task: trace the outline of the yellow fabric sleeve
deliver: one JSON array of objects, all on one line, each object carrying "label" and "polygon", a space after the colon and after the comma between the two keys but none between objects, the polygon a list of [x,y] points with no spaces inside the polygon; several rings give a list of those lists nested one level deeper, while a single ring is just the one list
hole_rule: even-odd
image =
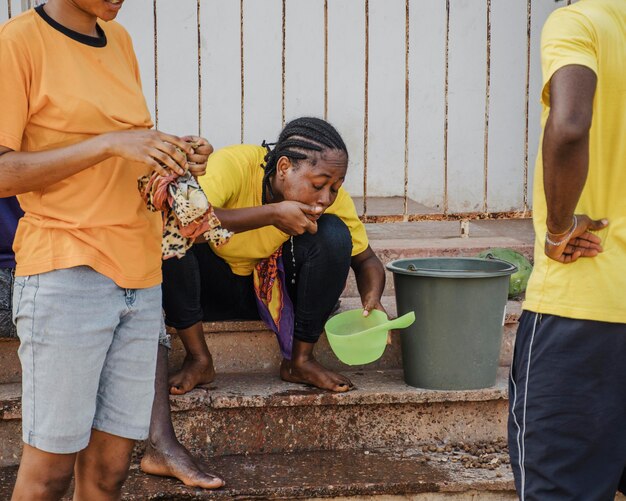
[{"label": "yellow fabric sleeve", "polygon": [[220,208],[226,208],[233,207],[241,192],[244,187],[245,171],[248,167],[248,161],[247,156],[244,151],[246,148],[244,144],[223,148],[218,150],[209,157],[207,164],[206,174],[198,178],[198,180],[210,203],[214,206]]},{"label": "yellow fabric sleeve", "polygon": [[549,108],[550,102],[550,81],[553,75],[561,68],[571,65],[580,65],[590,68],[594,73],[598,73],[595,35],[592,24],[586,16],[579,12],[569,9],[559,9],[552,13],[546,22],[542,31],[541,42],[541,55],[543,82],[541,97],[542,103]]}]

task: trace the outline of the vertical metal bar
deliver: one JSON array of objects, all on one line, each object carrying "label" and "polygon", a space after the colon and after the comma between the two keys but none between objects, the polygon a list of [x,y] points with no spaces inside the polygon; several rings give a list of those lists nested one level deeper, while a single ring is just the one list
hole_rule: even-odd
[{"label": "vertical metal bar", "polygon": [[408,222],[408,183],[409,161],[409,117],[410,103],[409,99],[410,81],[409,55],[410,51],[410,5],[409,0],[405,0],[405,5],[405,124],[404,177],[404,188],[403,219]]},{"label": "vertical metal bar", "polygon": [[12,9],[11,0],[7,0],[7,4],[8,16],[9,20],[12,16]]},{"label": "vertical metal bar", "polygon": [[369,98],[369,0],[365,0],[365,69],[364,108],[364,158],[363,195],[363,216],[367,216],[367,181],[368,159],[368,126]]},{"label": "vertical metal bar", "polygon": [[155,92],[155,128],[158,129],[158,23],[157,4],[157,0],[153,0],[153,18],[154,40],[154,70]]},{"label": "vertical metal bar", "polygon": [[328,0],[324,0],[324,119],[327,120],[328,118],[328,52],[329,48],[328,43]]},{"label": "vertical metal bar", "polygon": [[282,127],[284,127],[286,121],[285,112],[285,100],[286,78],[286,0],[282,0],[282,52],[281,56],[282,74],[281,78],[282,94],[281,100],[282,122]]},{"label": "vertical metal bar", "polygon": [[483,211],[486,215],[488,212],[488,175],[489,153],[489,123],[490,101],[490,83],[491,70],[490,66],[491,62],[491,0],[487,0],[487,23],[486,72],[486,94],[485,98],[484,127],[484,188]]},{"label": "vertical metal bar", "polygon": [[244,12],[243,1],[245,0],[240,0],[240,67],[241,75],[240,73],[241,83],[241,110],[240,133],[240,142],[243,143],[244,141],[244,128],[245,112],[244,107],[245,95],[244,56]]},{"label": "vertical metal bar", "polygon": [[449,203],[448,196],[448,126],[449,104],[449,97],[448,93],[449,87],[449,45],[450,23],[450,0],[446,0],[446,28],[445,51],[445,71],[444,94],[444,190],[443,211],[444,215],[448,214]]},{"label": "vertical metal bar", "polygon": [[198,125],[197,132],[198,136],[202,136],[202,63],[201,40],[201,4],[200,0],[197,0],[197,47],[198,69]]},{"label": "vertical metal bar", "polygon": [[523,209],[525,213],[529,209],[528,204],[528,196],[529,144],[529,103],[530,81],[531,48],[532,4],[532,0],[527,0],[527,44],[526,67],[525,98],[525,122],[524,145],[524,170],[523,193]]}]

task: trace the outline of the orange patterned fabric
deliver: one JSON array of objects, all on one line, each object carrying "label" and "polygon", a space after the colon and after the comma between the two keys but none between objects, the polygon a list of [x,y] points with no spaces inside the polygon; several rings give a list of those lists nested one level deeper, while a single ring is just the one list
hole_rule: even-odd
[{"label": "orange patterned fabric", "polygon": [[294,308],[286,288],[285,275],[282,259],[282,246],[270,256],[260,261],[255,267],[253,273],[253,280],[258,309],[261,319],[275,332],[283,357],[291,360],[294,326]]},{"label": "orange patterned fabric", "polygon": [[223,244],[232,236],[232,232],[222,228],[220,222],[195,178],[188,172],[181,176],[174,174],[164,176],[154,173],[150,176],[144,176],[138,179],[139,190],[148,208],[152,211],[161,211],[163,216],[163,230],[162,249],[163,259],[174,257],[182,257],[193,244],[196,237],[202,235],[209,241],[218,246]]}]

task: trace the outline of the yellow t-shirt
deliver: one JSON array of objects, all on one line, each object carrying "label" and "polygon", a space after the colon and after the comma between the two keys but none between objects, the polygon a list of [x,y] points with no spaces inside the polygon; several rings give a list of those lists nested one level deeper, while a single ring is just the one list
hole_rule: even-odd
[{"label": "yellow t-shirt", "polygon": [[[264,147],[253,145],[235,145],[218,150],[209,157],[206,174],[198,179],[209,200],[215,207],[229,209],[262,206],[262,185],[264,158],[267,152]],[[235,274],[246,276],[252,274],[254,267],[260,260],[268,257],[289,239],[289,235],[271,225],[233,235],[227,243],[218,247],[212,246],[214,252],[228,263]],[[324,213],[339,216],[348,227],[352,238],[352,256],[356,255],[367,249],[368,241],[364,225],[359,219],[353,201],[344,189],[340,187],[336,200]]]},{"label": "yellow t-shirt", "polygon": [[[0,144],[16,151],[33,152],[67,146],[106,132],[150,128],[152,124],[142,91],[136,59],[128,33],[116,22],[100,23],[101,38],[84,36],[60,27],[33,9],[0,25]],[[149,212],[138,194],[137,178],[149,172],[146,166],[117,157],[106,160],[64,180],[37,191],[21,194],[18,199],[26,214],[20,221],[14,243],[17,264],[16,273],[23,276],[86,264],[126,288],[143,288],[158,285],[161,280],[161,263],[160,246],[162,226],[160,214]]]},{"label": "yellow t-shirt", "polygon": [[556,10],[548,19],[543,29],[541,47],[544,86],[542,94],[542,127],[546,122],[549,112],[549,81],[556,71],[567,65],[584,65],[597,74],[597,86],[593,106],[593,115],[590,137],[588,178],[576,209],[576,213],[584,213],[595,219],[608,218],[610,223],[607,228],[597,233],[602,240],[604,252],[593,258],[582,258],[571,264],[562,264],[547,258],[543,252],[547,212],[543,187],[542,156],[539,150],[534,180],[534,225],[536,233],[535,265],[529,284],[524,308],[532,311],[579,319],[626,323],[626,303],[622,295],[626,287],[626,10],[625,0],[582,0],[572,5]]}]

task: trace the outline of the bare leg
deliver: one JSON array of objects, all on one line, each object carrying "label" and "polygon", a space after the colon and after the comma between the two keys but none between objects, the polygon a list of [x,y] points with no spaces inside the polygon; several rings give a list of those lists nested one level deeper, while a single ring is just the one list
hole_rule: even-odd
[{"label": "bare leg", "polygon": [[54,454],[42,451],[28,445],[24,444],[22,457],[11,501],[56,501],[62,498],[70,484],[76,458],[76,454]]},{"label": "bare leg", "polygon": [[289,382],[309,384],[319,388],[339,392],[345,392],[354,387],[350,380],[344,376],[328,369],[315,360],[313,353],[314,343],[308,343],[294,339],[291,361],[284,359],[281,365],[280,374],[282,379]]},{"label": "bare leg", "polygon": [[215,376],[215,372],[212,358],[205,341],[201,322],[199,322],[186,329],[182,329],[177,331],[186,350],[186,356],[181,370],[176,373],[169,378],[170,394],[180,395],[188,392],[198,385],[212,382]]},{"label": "bare leg", "polygon": [[208,472],[204,471],[202,463],[194,458],[178,441],[172,424],[169,403],[169,388],[167,378],[168,349],[160,344],[158,353],[155,388],[155,399],[153,404],[149,439],[141,464],[142,471],[154,475],[172,477],[179,479],[186,485],[208,489],[214,489],[224,486],[224,480]]},{"label": "bare leg", "polygon": [[127,477],[133,448],[135,441],[101,431],[93,429],[88,447],[78,453],[75,466],[76,483],[73,501],[115,501],[121,499],[121,489]]}]

